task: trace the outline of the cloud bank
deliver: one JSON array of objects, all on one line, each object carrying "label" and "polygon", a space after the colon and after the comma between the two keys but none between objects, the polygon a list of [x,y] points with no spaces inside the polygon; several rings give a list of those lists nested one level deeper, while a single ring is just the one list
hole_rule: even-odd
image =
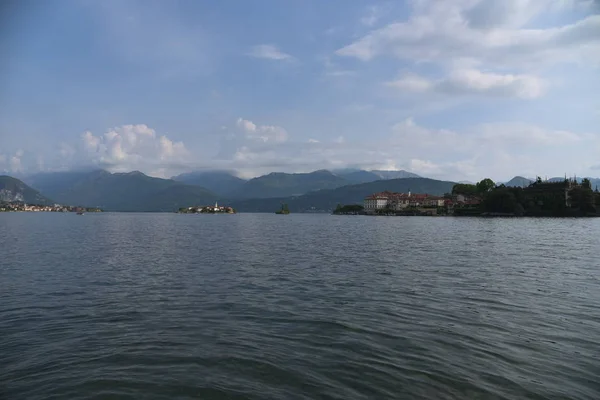
[{"label": "cloud bank", "polygon": [[[222,139],[218,153],[200,159],[189,151],[183,143],[158,134],[145,124],[117,126],[100,135],[86,131],[73,143],[64,143],[57,149],[63,162],[67,159],[72,167],[93,165],[114,172],[138,170],[154,176],[168,177],[181,172],[202,169],[221,169],[236,170],[241,176],[250,177],[275,171],[291,172],[310,171],[321,168],[361,167],[367,169],[407,169],[424,176],[454,180],[476,180],[486,176],[505,179],[514,175],[525,174],[529,176],[552,173],[560,176],[574,171],[556,170],[556,158],[578,170],[595,168],[600,150],[599,135],[547,129],[525,123],[490,123],[477,125],[463,131],[429,128],[421,125],[409,118],[390,126],[385,140],[346,141],[343,137],[327,141],[294,138],[283,127],[258,124],[248,119],[239,118],[227,128],[228,133],[220,134]],[[25,168],[21,163],[22,151],[14,155],[0,155],[0,169],[10,172],[20,172]]]}]

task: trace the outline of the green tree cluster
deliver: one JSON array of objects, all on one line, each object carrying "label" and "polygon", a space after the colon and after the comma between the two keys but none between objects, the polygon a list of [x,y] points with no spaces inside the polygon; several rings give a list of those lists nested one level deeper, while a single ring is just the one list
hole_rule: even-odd
[{"label": "green tree cluster", "polygon": [[480,213],[508,214],[519,216],[523,215],[538,216],[578,216],[595,215],[600,207],[600,193],[592,191],[591,184],[588,179],[584,179],[581,185],[572,187],[568,181],[560,182],[544,182],[539,178],[527,188],[498,186],[490,179],[485,179],[474,185],[462,184],[455,185],[452,191],[453,194],[473,195],[481,198]]},{"label": "green tree cluster", "polygon": [[334,209],[334,214],[356,214],[361,212],[365,209],[362,205],[352,204],[348,205],[344,205],[338,204],[335,210]]}]

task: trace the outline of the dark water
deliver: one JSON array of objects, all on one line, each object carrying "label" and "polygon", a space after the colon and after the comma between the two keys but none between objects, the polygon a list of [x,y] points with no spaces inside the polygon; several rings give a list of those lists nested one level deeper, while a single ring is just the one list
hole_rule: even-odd
[{"label": "dark water", "polygon": [[19,214],[0,214],[0,399],[403,399],[600,399],[600,220],[485,220],[481,219],[345,217],[321,215],[238,215],[112,214]]}]

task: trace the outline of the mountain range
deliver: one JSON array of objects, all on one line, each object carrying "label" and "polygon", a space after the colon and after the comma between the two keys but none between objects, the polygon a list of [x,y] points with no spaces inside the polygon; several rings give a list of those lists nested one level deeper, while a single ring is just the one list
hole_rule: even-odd
[{"label": "mountain range", "polygon": [[506,186],[513,187],[526,187],[530,185],[533,181],[533,180],[519,176],[516,176],[509,181],[503,184]]},{"label": "mountain range", "polygon": [[172,211],[193,204],[210,204],[215,202],[217,198],[215,194],[200,186],[190,185],[168,179],[150,177],[138,171],[126,173],[112,173],[102,170],[95,171],[54,173],[35,175],[25,180],[33,187],[39,190],[61,204],[78,206],[97,207],[107,211]]},{"label": "mountain range", "polygon": [[171,179],[182,183],[204,187],[214,193],[221,196],[227,196],[240,190],[247,182],[246,180],[238,177],[232,173],[227,171],[201,171],[195,172],[186,173],[172,177]]},{"label": "mountain range", "polygon": [[171,178],[176,181],[188,184],[201,186],[213,192],[218,196],[239,199],[283,197],[301,195],[313,191],[325,189],[333,189],[351,184],[373,182],[379,180],[385,180],[403,178],[418,178],[418,175],[402,170],[396,171],[346,169],[333,171],[325,170],[319,170],[307,173],[287,173],[275,172],[247,180],[242,179],[227,171],[212,171],[185,173]]},{"label": "mountain range", "polygon": [[[331,171],[321,170],[308,173],[272,173],[248,180],[242,179],[227,171],[210,171],[182,174],[169,179],[150,177],[138,171],[126,173],[112,173],[102,170],[93,170],[70,172],[41,173],[25,177],[23,182],[7,176],[0,177],[0,200],[44,204],[58,203],[75,206],[99,207],[107,211],[174,211],[181,207],[212,204],[216,201],[230,205],[242,212],[274,212],[285,202],[292,212],[332,210],[339,203],[344,204],[361,203],[364,197],[372,193],[386,190],[400,192],[427,193],[433,195],[441,195],[451,191],[455,182],[443,181],[420,177],[407,171],[369,171],[353,169]],[[519,175],[504,184],[508,186],[526,186],[532,181]],[[600,184],[600,179],[591,179],[593,187]],[[552,178],[559,181],[565,178]]]},{"label": "mountain range", "polygon": [[332,210],[339,204],[362,204],[365,197],[371,194],[382,191],[424,193],[432,195],[441,195],[451,192],[455,182],[437,180],[426,178],[400,178],[402,179],[381,180],[373,182],[342,186],[342,187],[311,192],[303,195],[278,198],[240,200],[232,200],[231,204],[235,209],[245,212],[272,212],[279,209],[283,203],[287,204],[291,212],[327,211]]},{"label": "mountain range", "polygon": [[[281,200],[303,198],[293,201],[297,210],[303,208],[305,196],[314,195],[318,197],[305,197],[311,205],[306,207],[325,207],[330,203],[344,201],[344,195],[338,196],[339,192],[327,192],[335,189],[357,185],[381,182],[375,187],[388,188],[389,178],[400,177],[407,180],[418,179],[415,174],[405,171],[376,171],[348,170],[332,172],[327,170],[320,170],[308,173],[272,173],[248,180],[242,179],[226,171],[195,172],[176,176],[171,179],[165,179],[150,177],[138,171],[126,173],[112,173],[102,170],[89,170],[85,171],[41,173],[24,177],[26,183],[39,192],[61,204],[92,207],[98,207],[108,211],[172,211],[184,206],[210,204],[215,202],[240,204],[240,208],[257,209],[253,201],[263,204],[261,211],[272,211],[270,204],[276,204],[278,209]],[[360,193],[359,203],[371,188],[367,186]],[[331,202],[318,196],[333,196]],[[267,199],[278,199],[273,202]]]}]

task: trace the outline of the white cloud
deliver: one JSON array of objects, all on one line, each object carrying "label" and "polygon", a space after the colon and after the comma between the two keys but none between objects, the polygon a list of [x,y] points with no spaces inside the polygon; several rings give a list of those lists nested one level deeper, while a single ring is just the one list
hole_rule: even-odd
[{"label": "white cloud", "polygon": [[239,118],[237,121],[237,126],[248,132],[255,132],[256,130],[256,126],[252,121],[241,119],[243,118]]},{"label": "white cloud", "polygon": [[22,159],[24,155],[24,151],[21,149],[19,149],[12,154],[0,154],[0,167],[3,167],[0,171],[4,171],[6,173],[21,173],[25,170]]},{"label": "white cloud", "polygon": [[388,82],[389,86],[404,90],[416,92],[436,92],[450,95],[465,94],[473,94],[497,97],[515,97],[529,99],[540,97],[544,93],[545,82],[536,76],[526,75],[499,74],[482,72],[475,69],[454,70],[448,77],[438,80],[429,80],[414,74],[410,74],[392,82]]},{"label": "white cloud", "polygon": [[148,171],[151,169],[160,171],[164,164],[183,162],[189,157],[189,153],[182,142],[174,142],[165,136],[157,137],[156,132],[143,123],[138,125],[125,125],[113,128],[103,134],[97,136],[88,131],[81,134],[81,153],[74,154],[73,148],[68,145],[63,145],[60,151],[66,156],[71,155],[78,158],[80,163],[96,165],[107,169],[112,172],[128,172],[134,170]]},{"label": "white cloud", "polygon": [[[579,174],[592,174],[590,167],[598,164],[596,155],[600,153],[600,135],[548,129],[524,123],[487,123],[460,130],[439,129],[423,126],[408,118],[390,127],[387,133],[374,139],[367,133],[358,137],[341,136],[327,140],[308,139],[306,135],[291,141],[284,127],[258,124],[240,117],[228,135],[222,135],[218,125],[216,133],[221,140],[220,149],[214,156],[207,153],[204,157],[192,156],[183,143],[174,141],[144,125],[126,125],[110,129],[103,134],[83,133],[79,145],[57,147],[56,154],[60,156],[60,163],[53,165],[56,169],[67,165],[95,165],[113,172],[125,172],[137,170],[156,176],[167,177],[182,172],[200,169],[217,169],[236,170],[240,175],[248,177],[276,171],[291,172],[305,172],[322,168],[361,167],[367,169],[406,169],[422,175],[442,179],[475,181],[486,176],[502,180],[518,174],[532,176],[541,174],[560,175],[570,171],[562,171],[558,165],[567,165]],[[16,152],[4,158],[6,167],[17,172],[25,169]]]},{"label": "white cloud", "polygon": [[[429,128],[419,125],[409,118],[393,126],[386,137],[381,137],[376,140],[348,140],[341,136],[330,141],[279,142],[247,141],[237,145],[233,151],[215,160],[220,168],[236,169],[244,176],[253,176],[274,171],[293,172],[310,171],[321,168],[338,168],[351,165],[368,169],[406,169],[422,175],[441,179],[458,180],[469,179],[475,181],[487,176],[500,180],[518,174],[561,174],[565,171],[556,170],[556,158],[561,157],[565,165],[580,165],[584,159],[587,165],[593,165],[600,145],[600,139],[593,135],[557,130],[550,130],[526,124],[510,123],[483,124],[460,131]],[[244,126],[244,120],[239,120],[237,126]]]},{"label": "white cloud", "polygon": [[16,172],[18,173],[23,171],[23,167],[21,162],[22,152],[17,152],[16,154],[9,158],[9,170],[12,172]]},{"label": "white cloud", "polygon": [[251,121],[240,118],[237,121],[237,126],[244,132],[246,137],[250,139],[259,140],[263,142],[271,142],[280,143],[288,140],[288,135],[285,129],[278,126],[274,126],[264,125],[258,126]]},{"label": "white cloud", "polygon": [[576,22],[562,26],[542,29],[524,28],[525,24],[551,5],[556,8],[568,6],[562,0],[497,0],[493,1],[481,0],[416,0],[412,16],[407,21],[393,23],[374,31],[337,51],[337,55],[352,57],[367,61],[379,56],[390,55],[411,61],[444,63],[459,59],[471,60],[477,64],[493,64],[497,66],[512,66],[548,64],[589,59],[599,60],[600,54],[600,15],[591,15]]},{"label": "white cloud", "polygon": [[[508,123],[483,124],[459,131],[429,128],[419,125],[409,118],[393,126],[386,137],[381,137],[376,140],[349,140],[342,137],[328,141],[301,141],[275,142],[235,138],[230,144],[234,146],[230,152],[221,154],[218,158],[195,166],[202,168],[212,167],[238,170],[242,176],[248,177],[276,171],[291,172],[305,172],[321,168],[360,167],[368,169],[406,169],[422,175],[440,179],[459,180],[467,179],[475,181],[487,176],[497,179],[509,178],[518,174],[556,174],[560,175],[565,172],[557,168],[556,158],[561,157],[561,164],[575,166],[582,171],[597,163],[597,155],[600,148],[600,138],[596,135],[546,129],[528,124]],[[238,127],[244,126],[244,120],[239,120]]]},{"label": "white cloud", "polygon": [[248,54],[253,57],[273,60],[284,61],[288,61],[294,59],[291,55],[278,50],[276,46],[268,44],[261,44],[263,45],[258,45],[251,48]]}]

